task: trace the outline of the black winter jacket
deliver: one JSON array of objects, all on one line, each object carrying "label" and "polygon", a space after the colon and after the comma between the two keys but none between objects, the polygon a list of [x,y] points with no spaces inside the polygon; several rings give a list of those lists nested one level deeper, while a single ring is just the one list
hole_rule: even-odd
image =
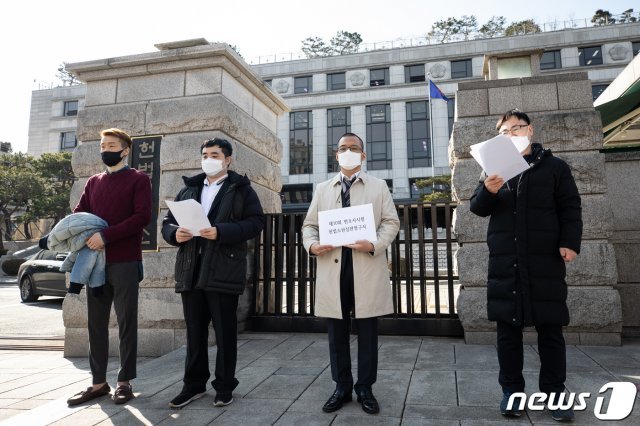
[{"label": "black winter jacket", "polygon": [[569,312],[566,304],[567,292],[565,264],[559,252],[560,247],[570,248],[579,254],[582,233],[581,200],[569,166],[539,144],[533,144],[529,169],[505,184],[496,194],[490,193],[484,185],[484,174],[470,201],[470,211],[482,217],[491,216],[487,233],[489,252],[487,306],[489,321],[501,321],[520,326],[543,325],[569,325]]},{"label": "black winter jacket", "polygon": [[[247,177],[228,170],[228,178],[224,180],[208,214],[208,218],[212,226],[217,228],[217,240],[212,240],[196,237],[183,243],[178,243],[176,239],[178,225],[170,210],[163,220],[162,233],[165,242],[179,247],[175,268],[176,292],[182,292],[197,289],[232,294],[242,294],[246,283],[247,259],[247,241],[259,235],[264,226],[264,216],[260,202]],[[176,201],[191,199],[199,200],[204,185],[205,173],[192,177],[183,177],[186,186],[176,196]]]}]

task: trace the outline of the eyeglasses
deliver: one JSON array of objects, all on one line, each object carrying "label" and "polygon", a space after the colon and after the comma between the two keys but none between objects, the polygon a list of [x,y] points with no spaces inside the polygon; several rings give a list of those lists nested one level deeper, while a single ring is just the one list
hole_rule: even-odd
[{"label": "eyeglasses", "polygon": [[525,128],[529,126],[528,124],[522,124],[518,125],[515,125],[513,126],[509,129],[504,129],[499,132],[499,134],[503,135],[507,135],[511,134],[512,135],[519,131],[520,129]]},{"label": "eyeglasses", "polygon": [[338,153],[343,153],[347,151],[348,150],[354,153],[362,153],[362,149],[359,146],[355,145],[349,146],[351,147],[342,146],[338,148]]}]

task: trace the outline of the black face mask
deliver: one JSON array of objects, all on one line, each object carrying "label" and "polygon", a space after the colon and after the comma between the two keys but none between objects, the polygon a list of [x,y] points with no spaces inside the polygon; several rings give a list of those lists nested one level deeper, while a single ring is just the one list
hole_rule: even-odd
[{"label": "black face mask", "polygon": [[109,167],[112,167],[118,164],[122,159],[121,155],[124,150],[123,148],[122,150],[121,150],[117,152],[105,151],[101,153],[101,157],[104,164]]}]

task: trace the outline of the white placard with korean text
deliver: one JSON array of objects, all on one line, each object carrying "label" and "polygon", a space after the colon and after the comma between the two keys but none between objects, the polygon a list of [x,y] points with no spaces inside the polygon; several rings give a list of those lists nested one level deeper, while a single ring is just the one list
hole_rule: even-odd
[{"label": "white placard with korean text", "polygon": [[377,241],[376,230],[372,204],[354,206],[318,212],[319,237],[321,245],[341,246],[353,243],[359,240],[367,240],[371,242]]}]

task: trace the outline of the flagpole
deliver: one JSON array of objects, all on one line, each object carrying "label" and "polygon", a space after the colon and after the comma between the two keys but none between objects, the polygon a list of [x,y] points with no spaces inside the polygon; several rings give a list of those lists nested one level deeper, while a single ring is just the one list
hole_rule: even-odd
[{"label": "flagpole", "polygon": [[[430,142],[431,158],[431,168],[432,178],[435,177],[434,160],[435,155],[434,154],[433,130],[432,110],[431,107],[431,99],[430,95],[431,89],[431,81],[429,77],[428,82],[428,92],[429,96],[428,97],[429,119]],[[433,181],[432,184],[433,186]]]}]

